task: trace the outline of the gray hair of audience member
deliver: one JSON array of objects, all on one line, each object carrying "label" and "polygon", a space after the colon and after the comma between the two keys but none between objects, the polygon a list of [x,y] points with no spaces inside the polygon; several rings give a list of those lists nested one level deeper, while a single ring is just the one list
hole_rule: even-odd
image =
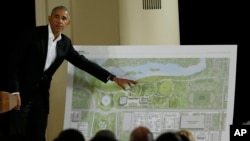
[{"label": "gray hair of audience member", "polygon": [[179,134],[176,134],[178,133],[167,131],[169,132],[165,132],[161,134],[157,137],[155,141],[182,141],[182,139]]},{"label": "gray hair of audience member", "polygon": [[52,141],[72,141],[70,140],[75,141],[85,141],[85,138],[83,134],[79,131],[77,129],[69,128],[70,129],[66,129],[60,132],[60,134]]},{"label": "gray hair of audience member", "polygon": [[130,137],[129,141],[153,141],[153,135],[147,127],[141,126],[137,126],[139,127],[134,128],[130,135]]},{"label": "gray hair of audience member", "polygon": [[182,136],[184,136],[188,138],[189,140],[190,141],[195,141],[195,138],[192,132],[187,129],[180,129],[180,130],[176,132],[178,134]]}]

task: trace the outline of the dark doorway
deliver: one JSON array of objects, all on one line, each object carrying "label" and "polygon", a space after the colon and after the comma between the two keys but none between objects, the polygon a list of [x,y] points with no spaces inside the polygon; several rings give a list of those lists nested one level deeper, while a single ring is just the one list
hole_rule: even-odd
[{"label": "dark doorway", "polygon": [[5,90],[6,84],[5,82],[7,78],[6,77],[6,69],[5,69],[7,64],[6,60],[7,60],[10,50],[11,51],[13,43],[20,34],[24,30],[29,27],[32,27],[36,25],[35,10],[35,0],[27,0],[21,1],[18,0],[14,1],[5,1],[3,5],[1,6],[6,8],[1,8],[1,13],[2,17],[1,22],[2,27],[1,36],[0,59],[0,86],[0,90]]},{"label": "dark doorway", "polygon": [[246,52],[247,47],[246,40],[242,38],[243,33],[238,33],[237,31],[239,26],[244,29],[243,25],[239,24],[240,20],[238,15],[237,4],[235,1],[218,0],[214,1],[190,0],[179,0],[179,10],[180,32],[180,41],[181,45],[222,45],[226,44],[228,45],[233,44],[237,44],[238,47],[237,56],[236,83],[235,96],[234,113],[233,124],[241,124],[246,121],[250,119],[249,114],[246,114],[246,109],[249,105],[247,99],[247,90],[240,80],[249,80],[245,78],[250,76],[245,74],[247,74],[243,64],[244,60],[247,60],[243,53]]}]

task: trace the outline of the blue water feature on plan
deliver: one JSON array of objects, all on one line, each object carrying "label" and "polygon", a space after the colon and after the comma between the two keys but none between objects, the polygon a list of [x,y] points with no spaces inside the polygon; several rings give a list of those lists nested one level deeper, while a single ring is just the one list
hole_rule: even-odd
[{"label": "blue water feature on plan", "polygon": [[[108,68],[105,68],[117,75],[122,77],[126,76],[126,73],[130,71],[136,72],[138,73],[133,73],[128,75],[128,77],[131,77],[139,79],[140,78],[156,75],[176,76],[186,76],[191,75],[195,73],[199,72],[206,68],[206,59],[204,58],[200,58],[200,62],[199,63],[195,65],[191,65],[188,67],[183,67],[177,64],[171,63],[166,64],[151,62],[140,64],[137,66],[129,66],[117,67],[113,66]],[[105,59],[95,59],[96,62],[101,65],[105,62]],[[154,71],[152,70],[153,68],[154,70]]]}]

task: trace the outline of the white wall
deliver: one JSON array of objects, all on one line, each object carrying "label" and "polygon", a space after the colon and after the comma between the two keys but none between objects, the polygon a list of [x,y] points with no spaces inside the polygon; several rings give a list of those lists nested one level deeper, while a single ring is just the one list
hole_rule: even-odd
[{"label": "white wall", "polygon": [[178,7],[178,0],[161,0],[161,9],[146,9],[148,10],[143,9],[143,5],[142,0],[119,0],[119,16],[120,22],[119,20],[120,30],[120,44],[124,45],[129,44],[134,45],[141,44],[145,45],[174,44],[180,44],[179,37],[179,30]]}]

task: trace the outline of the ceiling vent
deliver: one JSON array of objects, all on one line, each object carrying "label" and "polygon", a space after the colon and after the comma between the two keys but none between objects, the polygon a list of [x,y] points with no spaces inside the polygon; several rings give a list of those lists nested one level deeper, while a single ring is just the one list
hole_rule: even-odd
[{"label": "ceiling vent", "polygon": [[160,9],[161,9],[161,0],[142,0],[143,2],[143,10],[152,10],[157,9],[155,10]]}]

